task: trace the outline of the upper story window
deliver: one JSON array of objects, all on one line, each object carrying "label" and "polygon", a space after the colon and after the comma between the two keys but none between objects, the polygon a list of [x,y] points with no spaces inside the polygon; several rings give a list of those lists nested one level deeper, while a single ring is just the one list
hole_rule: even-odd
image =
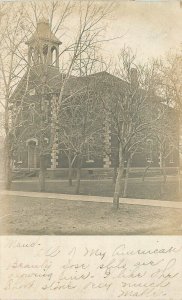
[{"label": "upper story window", "polygon": [[39,52],[38,51],[37,62],[39,65],[41,62],[41,56]]},{"label": "upper story window", "polygon": [[51,50],[51,58],[52,64],[53,66],[57,66],[57,51],[56,47],[52,47]]},{"label": "upper story window", "polygon": [[94,139],[91,137],[88,142],[87,145],[87,158],[86,162],[89,163],[93,162],[91,163],[95,162],[94,161],[92,157],[92,147],[94,143]]},{"label": "upper story window", "polygon": [[43,62],[46,63],[47,61],[48,49],[48,45],[44,44],[46,45],[43,45],[43,51],[42,49],[43,55]]},{"label": "upper story window", "polygon": [[33,123],[34,123],[35,117],[35,104],[33,103],[32,102],[29,106],[29,110],[30,122]]},{"label": "upper story window", "polygon": [[44,100],[43,98],[41,105],[41,107],[43,119],[45,122],[48,122],[49,114],[49,101],[48,100]]}]

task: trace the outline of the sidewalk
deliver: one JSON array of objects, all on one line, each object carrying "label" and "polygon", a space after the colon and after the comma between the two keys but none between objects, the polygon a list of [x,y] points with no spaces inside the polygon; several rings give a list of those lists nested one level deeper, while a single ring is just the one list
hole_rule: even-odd
[{"label": "sidewalk", "polygon": [[[52,199],[56,199],[72,201],[94,202],[103,203],[112,203],[112,197],[89,196],[87,195],[70,195],[66,194],[48,193],[35,192],[17,191],[12,191],[0,190],[0,195],[18,196],[23,197],[44,198],[45,200]],[[139,205],[156,207],[175,208],[182,209],[182,202],[154,200],[146,199],[138,199],[124,198],[120,198],[120,203],[132,205]]]}]

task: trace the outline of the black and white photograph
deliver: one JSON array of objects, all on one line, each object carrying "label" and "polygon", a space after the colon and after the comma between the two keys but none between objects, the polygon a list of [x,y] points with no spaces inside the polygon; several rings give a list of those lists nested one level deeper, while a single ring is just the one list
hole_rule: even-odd
[{"label": "black and white photograph", "polygon": [[0,300],[182,300],[182,100],[182,0],[4,0],[0,0]]},{"label": "black and white photograph", "polygon": [[0,235],[7,235],[140,235],[182,235],[182,61],[182,1],[136,1],[84,0],[78,1],[50,0],[38,1],[0,1],[0,193]]}]

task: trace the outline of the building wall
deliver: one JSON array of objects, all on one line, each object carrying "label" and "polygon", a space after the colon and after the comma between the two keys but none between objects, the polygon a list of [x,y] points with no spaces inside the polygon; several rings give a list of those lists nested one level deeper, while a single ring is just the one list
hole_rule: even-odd
[{"label": "building wall", "polygon": [[[103,129],[103,134],[98,142],[100,142],[103,148],[102,152],[95,156],[89,161],[88,157],[84,157],[82,168],[102,168],[107,169],[119,166],[118,165],[118,149],[117,140],[112,131],[110,123],[110,116],[106,115],[104,120]],[[50,94],[42,99],[41,94],[37,94],[37,91],[36,94],[27,96],[26,106],[24,107],[23,116],[23,121],[27,122],[25,125],[30,121],[31,115],[31,104],[35,105],[35,110],[41,109],[42,101],[48,104],[47,111],[46,124],[49,124],[51,129],[48,130],[46,134],[50,144],[52,140],[51,135],[54,134],[53,131],[58,131],[59,128],[51,128],[54,116],[54,112],[53,97],[54,95],[58,96],[58,93]],[[48,168],[68,168],[68,160],[66,156],[63,151],[57,150],[60,148],[58,144],[58,138],[56,137],[54,143],[55,149],[55,153],[49,148],[49,154],[46,154],[46,164]],[[31,126],[29,126],[25,137],[24,138],[24,149],[21,153],[22,167],[28,167],[28,149],[26,144],[26,140],[33,138],[35,138],[35,131],[38,131],[40,122],[39,118],[35,115],[34,121]],[[132,163],[131,167],[140,167],[145,168],[148,164],[147,158],[148,154],[146,150],[144,145],[143,151],[136,153],[133,157]],[[166,158],[166,167],[174,167],[178,166],[179,160],[178,153],[177,149],[173,151],[173,161],[171,161],[171,157]],[[159,154],[156,146],[154,142],[152,153],[152,160],[151,167],[160,167],[159,158]],[[39,144],[36,148],[37,157],[36,160],[36,167],[39,168]],[[173,121],[171,126],[176,126]],[[17,155],[16,160],[21,160]],[[76,161],[75,159],[74,167],[76,167]],[[36,138],[39,139],[38,135]],[[125,159],[127,162],[127,157]]]}]

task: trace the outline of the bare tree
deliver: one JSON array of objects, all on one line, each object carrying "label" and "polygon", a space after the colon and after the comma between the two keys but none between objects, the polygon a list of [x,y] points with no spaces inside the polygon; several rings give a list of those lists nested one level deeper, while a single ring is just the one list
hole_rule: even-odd
[{"label": "bare tree", "polygon": [[[55,117],[55,124],[52,128],[56,128],[56,124],[58,124],[58,115],[61,120],[61,111],[67,101],[69,101],[70,96],[65,97],[64,93],[66,85],[69,84],[69,78],[74,74],[81,76],[85,75],[92,72],[92,69],[95,63],[95,51],[97,51],[102,43],[105,41],[103,34],[104,34],[105,26],[104,21],[109,15],[111,13],[113,4],[99,4],[94,1],[79,1],[78,8],[79,21],[78,28],[75,34],[72,44],[67,47],[64,53],[69,55],[69,59],[67,60],[67,64],[63,66],[63,68],[65,75],[61,84],[59,97],[58,97],[56,106],[57,116],[57,120]],[[56,144],[57,137],[56,130],[53,130],[52,135],[53,144]],[[79,87],[77,92],[79,91]]]},{"label": "bare tree", "polygon": [[161,183],[161,193],[165,192],[164,191],[165,184],[167,180],[166,166],[166,162],[170,163],[174,163],[173,158],[176,152],[177,153],[179,149],[178,145],[179,141],[179,136],[178,138],[179,133],[178,124],[178,114],[174,108],[168,107],[167,110],[164,106],[163,108],[165,111],[160,120],[154,125],[153,130],[153,136],[156,141],[157,149],[158,147],[159,159],[159,164],[161,169],[161,173],[163,176],[163,183]]},{"label": "bare tree", "polygon": [[110,91],[112,85],[112,102],[104,101],[104,106],[106,113],[110,116],[112,132],[118,143],[119,162],[118,163],[118,172],[116,180],[113,202],[114,208],[118,209],[119,203],[119,199],[121,192],[125,158],[128,153],[131,158],[131,154],[133,154],[138,146],[145,142],[150,135],[152,126],[160,116],[155,117],[156,108],[159,104],[159,99],[156,98],[155,93],[155,89],[157,84],[156,75],[156,69],[155,64],[143,66],[136,64],[136,55],[129,49],[123,48],[119,57],[118,64],[116,69],[117,75],[121,78],[120,82],[110,82]]},{"label": "bare tree", "polygon": [[[3,25],[2,31],[1,48],[2,49],[0,58],[1,62],[1,69],[3,92],[3,99],[0,103],[3,105],[5,116],[5,155],[4,159],[5,163],[5,168],[6,188],[10,188],[12,177],[13,154],[17,151],[17,147],[21,147],[26,145],[26,139],[31,138],[38,138],[38,146],[40,162],[39,182],[41,191],[45,190],[45,173],[44,156],[51,151],[50,144],[47,137],[50,133],[50,125],[45,120],[45,109],[44,100],[50,92],[50,87],[46,82],[48,71],[48,66],[44,61],[43,53],[40,52],[40,63],[42,67],[33,70],[35,79],[32,79],[32,66],[27,58],[25,48],[25,44],[36,27],[35,22],[38,22],[40,17],[47,13],[49,17],[51,25],[56,12],[59,13],[59,21],[55,23],[55,31],[58,31],[64,20],[70,13],[70,4],[61,5],[61,1],[54,1],[49,3],[42,2],[38,4],[33,2],[26,4],[12,5],[14,11],[7,11]],[[34,89],[41,91],[41,95],[36,103],[30,95],[30,86],[34,84]],[[41,40],[37,40],[38,47]],[[33,64],[37,63],[33,57]],[[31,120],[36,119],[36,122]]]},{"label": "bare tree", "polygon": [[[45,178],[44,153],[57,151],[57,134],[58,118],[61,118],[61,111],[68,101],[69,103],[70,95],[65,98],[65,88],[71,76],[77,72],[77,68],[79,68],[80,75],[86,74],[94,69],[91,60],[95,61],[95,51],[97,51],[102,43],[106,41],[104,37],[105,26],[104,21],[108,16],[112,10],[112,4],[99,4],[94,1],[80,1],[75,4],[79,14],[79,25],[70,43],[64,47],[60,54],[62,77],[58,87],[60,90],[58,94],[54,95],[54,92],[46,81],[49,71],[49,66],[45,64],[43,53],[40,53],[39,62],[42,67],[34,69],[34,74],[35,80],[33,79],[32,83],[39,92],[39,99],[33,108],[30,102],[29,87],[29,78],[31,73],[32,67],[25,55],[25,48],[21,46],[28,40],[30,35],[36,28],[36,24],[42,16],[49,18],[50,25],[54,33],[60,33],[66,19],[72,12],[72,4],[58,1],[53,1],[49,3],[40,1],[41,2],[31,2],[27,4],[21,4],[17,6],[15,11],[16,17],[11,19],[12,22],[8,21],[9,15],[7,17],[8,30],[3,42],[4,48],[8,42],[9,58],[1,57],[2,73],[5,89],[5,129],[6,133],[5,148],[9,149],[6,153],[7,158],[5,158],[8,182],[7,187],[10,186],[12,169],[13,148],[15,144],[15,140],[11,141],[12,133],[10,129],[10,124],[14,126],[13,136],[19,135],[17,141],[22,140],[24,144],[27,137],[38,138],[40,163],[40,190],[44,190],[45,182]],[[49,125],[44,123],[44,110],[41,105],[51,92],[54,113],[51,122],[51,130]],[[36,124],[33,132],[33,125],[22,117],[22,114],[30,105],[31,115],[36,115]],[[22,87],[21,95],[17,93],[15,88],[24,68],[25,68],[25,74],[18,85]],[[45,144],[45,140],[51,131],[51,137],[49,141],[49,145]],[[15,130],[16,126],[16,122],[21,124],[21,129]],[[89,54],[90,65],[85,64]],[[14,109],[10,111],[10,101]],[[33,64],[37,63],[33,57]],[[83,69],[87,65],[87,70]],[[40,41],[37,39],[38,46]],[[36,80],[39,76],[39,81]]]},{"label": "bare tree", "polygon": [[127,158],[126,172],[124,180],[123,195],[121,196],[126,197],[127,197],[127,194],[128,182],[130,170],[132,159],[135,153],[135,151],[128,153]]},{"label": "bare tree", "polygon": [[64,107],[61,113],[62,119],[60,126],[60,145],[63,145],[62,148],[68,155],[72,155],[71,164],[70,169],[74,162],[76,166],[77,170],[77,175],[75,193],[79,194],[80,187],[81,171],[83,162],[92,158],[96,157],[96,154],[99,155],[99,149],[101,154],[101,149],[102,147],[100,141],[102,133],[102,122],[101,113],[100,106],[101,108],[100,102],[96,94],[93,89],[93,83],[92,86],[84,86],[81,91],[77,95],[70,99],[69,103]]},{"label": "bare tree", "polygon": [[[172,148],[176,149],[177,147],[179,154],[179,167],[178,171],[179,187],[179,192],[180,194],[181,179],[180,172],[181,174],[182,158],[182,128],[181,124],[182,118],[182,101],[181,103],[182,95],[182,58],[181,53],[172,51],[166,55],[165,59],[161,59],[159,66],[160,71],[160,75],[162,79],[162,92],[173,112],[175,119],[173,117],[173,124],[169,123],[169,121],[165,119],[164,129],[165,133],[160,133],[158,138],[161,149],[161,165],[165,165],[165,158],[170,153]],[[178,135],[178,147],[176,144],[176,135]],[[168,133],[166,133],[166,126],[169,128]],[[164,182],[166,177],[164,173]]]},{"label": "bare tree", "polygon": [[[93,46],[92,48],[89,48],[79,55],[78,59],[75,60],[73,71],[77,78],[71,78],[68,82],[68,87],[75,81],[74,85],[78,85],[75,89],[72,96],[66,103],[66,105],[63,104],[63,111],[59,128],[64,127],[60,132],[59,138],[62,149],[68,160],[69,169],[68,176],[69,185],[72,186],[72,170],[73,164],[78,163],[78,156],[80,145],[82,149],[82,155],[85,159],[87,156],[87,161],[91,161],[89,156],[101,155],[101,145],[100,140],[98,143],[98,134],[102,135],[101,117],[102,115],[101,103],[97,101],[98,96],[96,90],[96,80],[97,74],[95,73],[106,71],[110,64],[105,64],[103,59],[99,52],[97,47]],[[83,128],[79,126],[80,122],[83,122],[87,128],[92,122],[94,126],[90,126],[90,132],[86,132],[85,138],[83,138]],[[75,136],[82,136],[79,144],[79,139],[75,144],[76,138]],[[86,120],[84,114],[84,113],[88,114]],[[77,176],[79,181],[80,176]],[[95,97],[95,103],[93,102]]]},{"label": "bare tree", "polygon": [[[4,127],[5,131],[4,152],[4,160],[5,182],[5,188],[9,189],[11,185],[12,177],[13,157],[13,153],[17,145],[15,134],[16,129],[20,126],[19,120],[19,116],[21,112],[24,99],[24,95],[21,96],[19,100],[19,104],[18,108],[15,113],[13,109],[13,104],[11,98],[16,85],[25,67],[24,60],[16,55],[20,50],[24,42],[24,30],[22,29],[22,25],[24,21],[24,8],[23,4],[16,6],[8,4],[5,8],[6,12],[3,17],[3,20],[1,24],[1,50],[0,61],[1,83],[2,87],[1,92],[1,104],[3,108],[4,112]],[[8,13],[10,8],[10,13]]]},{"label": "bare tree", "polygon": [[[62,78],[59,85],[60,92],[52,99],[53,107],[51,123],[51,137],[50,141],[53,160],[56,156],[55,154],[58,150],[58,145],[57,140],[58,136],[57,133],[60,122],[62,120],[61,111],[70,99],[70,94],[65,98],[65,89],[69,84],[69,80],[73,73],[74,74],[78,75],[78,68],[79,70],[79,75],[87,74],[88,70],[82,70],[87,64],[90,73],[93,68],[93,61],[95,61],[95,49],[98,49],[100,44],[103,40],[103,36],[104,26],[102,22],[108,15],[110,13],[112,5],[99,5],[93,1],[87,1],[86,3],[81,0],[77,6],[79,13],[79,25],[72,42],[63,49],[60,54],[60,62],[64,62],[61,66]],[[43,9],[45,15],[49,17],[53,32],[58,32],[62,25],[62,23],[71,12],[70,5],[66,5],[62,13],[62,17],[59,16],[59,21],[57,25],[54,25],[54,19],[57,15],[60,7],[58,1],[53,1],[50,8],[42,3],[38,4],[38,5],[32,2],[31,4],[35,21],[37,22],[41,14],[39,10]],[[49,68],[44,68],[42,73],[38,75],[42,78],[46,78],[46,76],[49,72]],[[45,181],[44,170],[43,164],[40,164],[40,171],[42,182]],[[42,97],[45,97],[47,86],[43,83],[41,83]],[[40,55],[40,62],[44,60],[43,55]],[[39,127],[44,126],[44,124],[39,122]],[[43,149],[45,145],[44,144],[38,148]],[[44,139],[40,138],[39,145]],[[85,62],[89,60],[90,65]],[[64,57],[66,57],[66,66],[65,63]],[[79,90],[75,92],[79,94]],[[41,162],[45,162],[43,158]],[[56,165],[56,160],[53,164]],[[43,169],[41,172],[41,165]],[[44,130],[40,131],[44,133]],[[45,152],[42,149],[41,152]]]}]

